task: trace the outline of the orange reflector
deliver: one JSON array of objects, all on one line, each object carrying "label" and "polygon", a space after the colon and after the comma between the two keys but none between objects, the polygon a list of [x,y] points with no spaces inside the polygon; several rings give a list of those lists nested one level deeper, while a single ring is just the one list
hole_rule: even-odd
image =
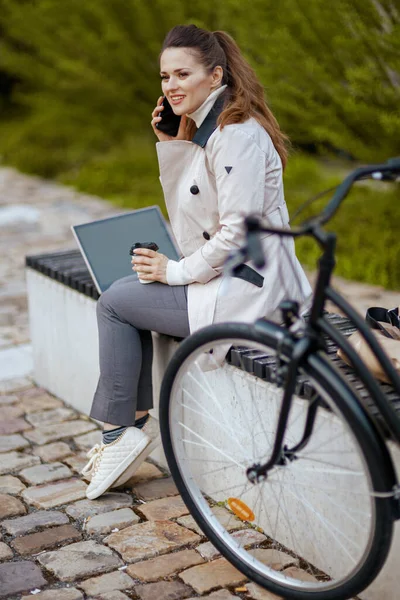
[{"label": "orange reflector", "polygon": [[244,502],[237,498],[228,498],[227,503],[229,507],[235,515],[239,518],[244,521],[252,521],[255,519],[255,515],[251,510]]}]

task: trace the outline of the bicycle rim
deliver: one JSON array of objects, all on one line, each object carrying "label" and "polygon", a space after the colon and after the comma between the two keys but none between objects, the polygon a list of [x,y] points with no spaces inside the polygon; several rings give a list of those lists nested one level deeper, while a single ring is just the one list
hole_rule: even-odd
[{"label": "bicycle rim", "polygon": [[164,416],[163,440],[169,465],[182,495],[197,522],[217,549],[205,547],[201,550],[206,558],[215,558],[219,551],[248,577],[274,592],[292,598],[346,598],[354,595],[376,575],[389,549],[392,528],[388,504],[374,495],[374,478],[381,469],[379,462],[371,465],[371,455],[367,460],[363,445],[363,424],[343,416],[340,396],[333,398],[323,380],[304,370],[299,373],[311,383],[316,391],[309,400],[295,396],[284,443],[291,448],[301,440],[309,403],[319,402],[312,436],[305,448],[296,452],[294,459],[274,468],[263,483],[252,484],[246,476],[247,469],[257,463],[265,463],[270,455],[284,388],[262,380],[228,364],[211,370],[204,370],[204,357],[212,361],[211,349],[217,356],[219,345],[244,346],[252,351],[271,356],[276,353],[276,339],[267,347],[250,327],[245,341],[242,327],[237,338],[232,327],[218,340],[214,335],[206,342],[207,333],[198,335],[199,346],[173,364],[166,375],[161,398]]}]

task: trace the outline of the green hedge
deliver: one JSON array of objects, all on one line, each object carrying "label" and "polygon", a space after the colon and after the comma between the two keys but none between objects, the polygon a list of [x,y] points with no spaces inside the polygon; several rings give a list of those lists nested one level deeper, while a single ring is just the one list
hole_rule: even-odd
[{"label": "green hedge", "polygon": [[[356,184],[327,228],[336,232],[338,237],[336,274],[350,279],[382,286],[389,289],[400,289],[400,251],[399,234],[400,212],[400,184],[367,181]],[[291,215],[309,198],[321,191],[337,185],[349,171],[349,165],[330,161],[324,162],[299,154],[289,160],[285,181],[286,197]],[[321,251],[312,240],[306,239],[297,241],[297,249],[300,260],[310,268],[314,268]],[[295,222],[300,223],[301,218],[315,214],[329,201],[331,194],[313,203]]]}]

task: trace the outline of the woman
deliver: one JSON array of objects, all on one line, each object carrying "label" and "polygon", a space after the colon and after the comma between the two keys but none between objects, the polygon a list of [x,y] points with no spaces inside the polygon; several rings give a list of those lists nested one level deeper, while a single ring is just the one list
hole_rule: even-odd
[{"label": "woman", "polygon": [[[225,293],[220,290],[222,266],[229,253],[243,241],[243,215],[251,213],[267,218],[276,226],[288,226],[288,215],[283,193],[282,172],[287,158],[285,138],[264,99],[263,88],[232,38],[225,32],[210,32],[192,25],[175,27],[166,36],[160,57],[162,91],[181,120],[177,137],[171,137],[158,130],[164,109],[161,96],[152,114],[152,127],[158,139],[157,148],[161,181],[172,228],[183,257],[179,263],[149,249],[137,249],[132,260],[134,270],[140,274],[140,280],[154,283],[144,286],[134,276],[118,280],[98,300],[98,317],[100,352],[100,377],[90,416],[104,422],[103,443],[91,450],[92,459],[82,472],[93,474],[86,496],[96,498],[110,488],[125,483],[159,442],[158,424],[147,412],[152,406],[151,368],[152,358],[151,331],[182,337],[213,322],[227,320],[252,321],[261,316],[275,317],[279,303],[286,295],[301,302],[310,294],[309,284],[295,256],[293,242],[266,235],[262,241],[268,262],[264,269],[257,271],[250,265],[243,265]],[[212,357],[219,362],[224,357]]]}]

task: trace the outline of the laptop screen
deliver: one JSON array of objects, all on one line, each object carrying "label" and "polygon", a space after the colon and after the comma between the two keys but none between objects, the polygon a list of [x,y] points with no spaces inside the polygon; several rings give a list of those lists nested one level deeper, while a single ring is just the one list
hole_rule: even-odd
[{"label": "laptop screen", "polygon": [[166,222],[158,206],[155,206],[79,225],[72,227],[76,239],[99,292],[104,292],[115,280],[131,275],[136,275],[132,270],[130,248],[135,242],[156,242],[159,247],[159,251],[172,260],[179,260],[179,254],[170,233]]}]

